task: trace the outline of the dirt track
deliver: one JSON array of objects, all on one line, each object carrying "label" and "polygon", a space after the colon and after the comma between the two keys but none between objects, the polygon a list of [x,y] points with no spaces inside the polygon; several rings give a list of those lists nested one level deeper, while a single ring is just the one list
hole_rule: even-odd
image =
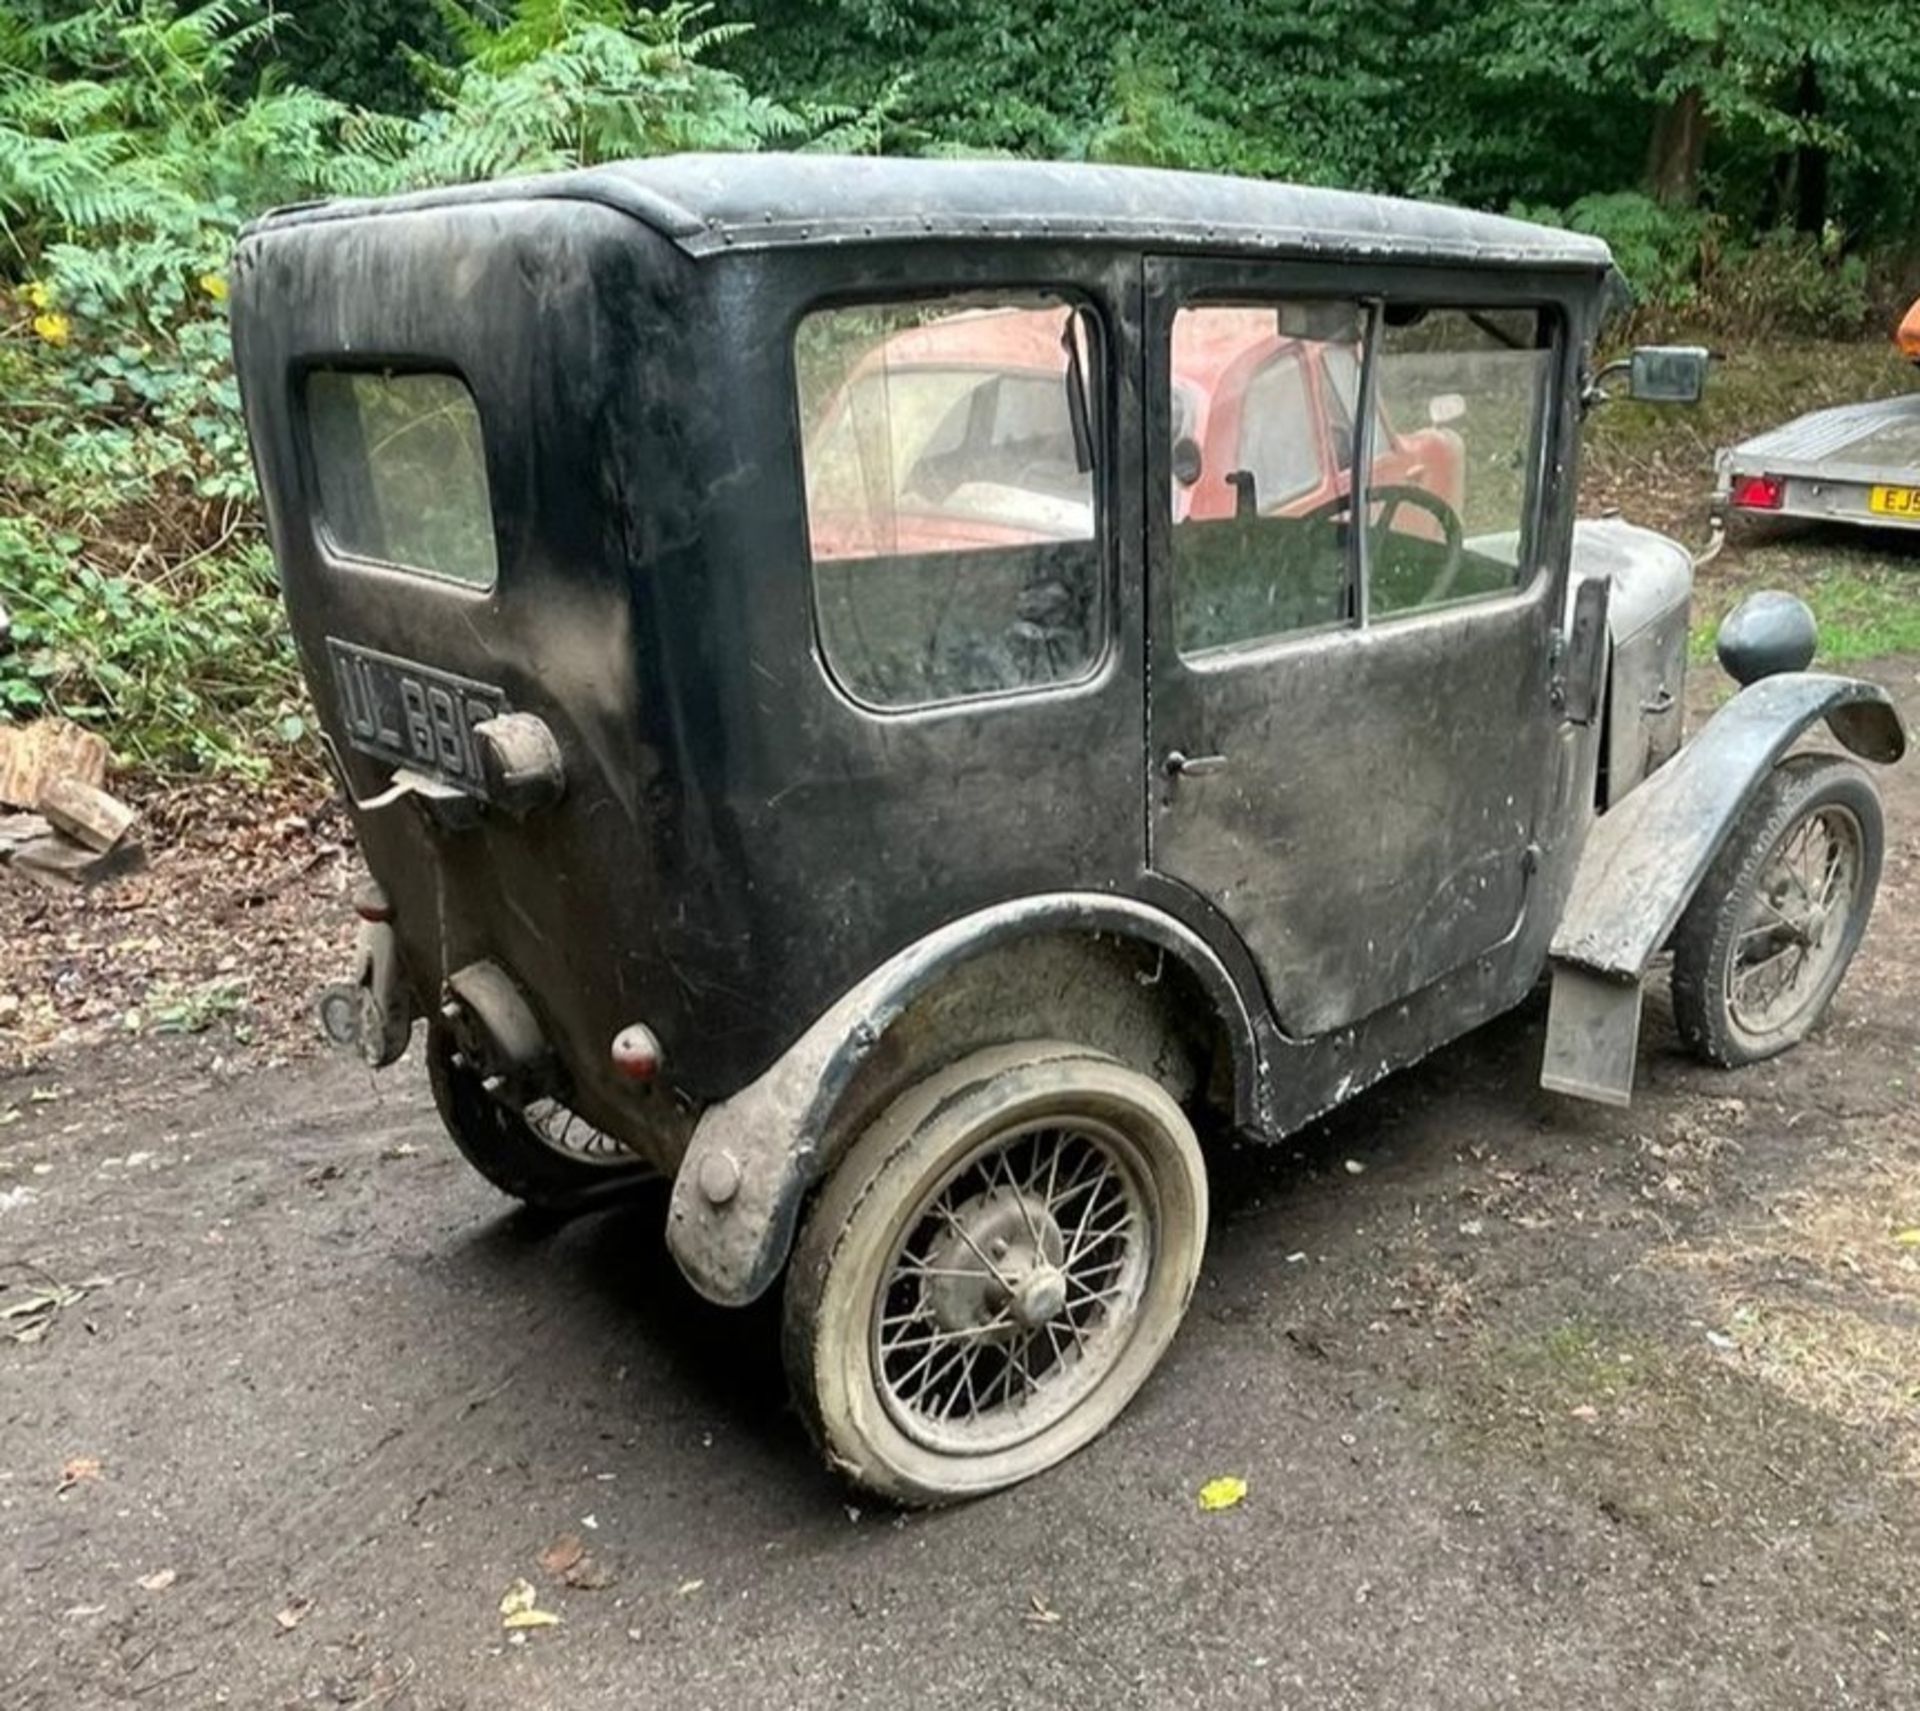
[{"label": "dirt track", "polygon": [[[21,1116],[0,1135],[0,1309],[54,1278],[93,1285],[26,1344],[0,1340],[0,1705],[524,1707],[1051,1706],[1912,1706],[1920,1691],[1920,1251],[1895,1239],[1920,1218],[1920,763],[1883,775],[1893,839],[1875,928],[1827,1032],[1781,1064],[1723,1077],[1679,1058],[1655,1000],[1635,1108],[1615,1114],[1533,1089],[1542,1018],[1537,1004],[1447,1051],[1284,1148],[1222,1158],[1206,1281],[1172,1357],[1119,1428],[1064,1469],[1011,1496],[932,1517],[860,1511],[814,1463],[783,1400],[771,1312],[732,1317],[698,1303],[662,1253],[660,1198],[553,1229],[507,1211],[441,1141],[414,1065],[375,1080],[341,1065],[231,1076],[208,1037],[71,1057],[0,1088]],[[563,1622],[508,1644],[497,1606],[521,1575]],[[1193,1492],[1221,1472],[1251,1481],[1243,1507],[1203,1516]],[[539,1556],[569,1534],[589,1553],[569,1586]],[[1920,665],[1881,670],[1920,724]]]}]

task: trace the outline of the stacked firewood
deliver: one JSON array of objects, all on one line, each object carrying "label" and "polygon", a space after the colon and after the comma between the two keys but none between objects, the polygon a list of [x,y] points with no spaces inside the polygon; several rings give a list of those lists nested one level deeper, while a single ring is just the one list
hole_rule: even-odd
[{"label": "stacked firewood", "polygon": [[103,788],[110,748],[103,739],[66,720],[44,718],[25,725],[0,725],[0,862],[43,884],[58,886],[87,885],[136,869],[143,860],[134,811]]}]

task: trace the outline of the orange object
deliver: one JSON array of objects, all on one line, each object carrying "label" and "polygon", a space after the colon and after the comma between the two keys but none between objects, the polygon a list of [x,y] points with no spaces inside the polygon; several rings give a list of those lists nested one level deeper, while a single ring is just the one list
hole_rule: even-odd
[{"label": "orange object", "polygon": [[1902,354],[1911,361],[1920,363],[1920,300],[1916,300],[1907,312],[1897,332],[1896,342]]}]

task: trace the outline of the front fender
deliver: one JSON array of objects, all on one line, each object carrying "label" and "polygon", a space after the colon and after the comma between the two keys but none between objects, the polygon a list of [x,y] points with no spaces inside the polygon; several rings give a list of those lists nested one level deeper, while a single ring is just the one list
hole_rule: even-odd
[{"label": "front fender", "polygon": [[1904,756],[1907,734],[1885,690],[1866,681],[1813,673],[1782,673],[1753,683],[1734,696],[1681,752],[1600,819],[1589,834],[1550,953],[1555,973],[1542,1084],[1556,1090],[1623,1105],[1630,1098],[1642,980],[1648,964],[1666,943],[1704,876],[1772,767],[1808,727],[1823,718],[1842,745],[1864,758],[1888,765]]},{"label": "front fender", "polygon": [[839,1101],[887,1030],[938,978],[964,960],[1017,936],[1063,929],[1117,934],[1154,944],[1185,963],[1207,991],[1232,1040],[1237,1111],[1244,1118],[1256,1108],[1257,1051],[1252,1020],[1230,975],[1204,941],[1168,913],[1131,899],[1096,893],[1038,895],[995,906],[949,923],[888,960],[832,1005],[759,1080],[702,1114],[676,1176],[669,1209],[668,1244],[685,1277],[704,1297],[724,1305],[743,1305],[766,1291],[786,1261],[805,1194],[827,1163],[821,1152]]}]

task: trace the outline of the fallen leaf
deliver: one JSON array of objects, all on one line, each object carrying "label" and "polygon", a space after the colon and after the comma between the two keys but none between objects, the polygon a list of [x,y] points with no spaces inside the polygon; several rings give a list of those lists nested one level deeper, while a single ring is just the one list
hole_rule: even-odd
[{"label": "fallen leaf", "polygon": [[686,1596],[698,1591],[704,1587],[706,1583],[705,1578],[695,1578],[682,1583],[676,1590],[676,1596]]},{"label": "fallen leaf", "polygon": [[63,1494],[83,1482],[98,1480],[102,1474],[102,1464],[97,1457],[71,1457],[63,1465],[56,1495]]},{"label": "fallen leaf", "polygon": [[1598,1418],[1598,1408],[1591,1404],[1582,1404],[1570,1409],[1570,1416],[1575,1419],[1585,1421],[1592,1421]]},{"label": "fallen leaf", "polygon": [[275,1615],[275,1622],[282,1631],[292,1631],[302,1622],[313,1606],[311,1598],[297,1597],[289,1600],[288,1604]]},{"label": "fallen leaf", "polygon": [[532,1584],[523,1578],[516,1578],[501,1598],[499,1608],[503,1627],[510,1630],[519,1630],[557,1625],[561,1619],[556,1614],[536,1608],[537,1593]]},{"label": "fallen leaf", "polygon": [[1210,1512],[1224,1510],[1238,1505],[1247,1497],[1249,1488],[1246,1479],[1236,1476],[1222,1476],[1209,1481],[1201,1487],[1197,1497],[1200,1510]]},{"label": "fallen leaf", "polygon": [[171,1568],[166,1568],[138,1578],[137,1584],[146,1591],[153,1593],[164,1592],[174,1584],[177,1578],[177,1571]]},{"label": "fallen leaf", "polygon": [[1052,1609],[1039,1593],[1030,1594],[1030,1609],[1024,1613],[1024,1618],[1029,1624],[1037,1626],[1058,1624],[1062,1619],[1060,1613]]},{"label": "fallen leaf", "polygon": [[551,1576],[564,1576],[580,1562],[585,1553],[584,1543],[577,1535],[565,1534],[554,1540],[539,1556],[538,1561],[543,1571]]},{"label": "fallen leaf", "polygon": [[1902,1229],[1894,1237],[1895,1243],[1900,1246],[1910,1248],[1920,1248],[1920,1227]]},{"label": "fallen leaf", "polygon": [[591,1555],[583,1555],[580,1560],[566,1570],[562,1578],[567,1586],[574,1589],[592,1591],[602,1590],[614,1584],[616,1575]]}]

